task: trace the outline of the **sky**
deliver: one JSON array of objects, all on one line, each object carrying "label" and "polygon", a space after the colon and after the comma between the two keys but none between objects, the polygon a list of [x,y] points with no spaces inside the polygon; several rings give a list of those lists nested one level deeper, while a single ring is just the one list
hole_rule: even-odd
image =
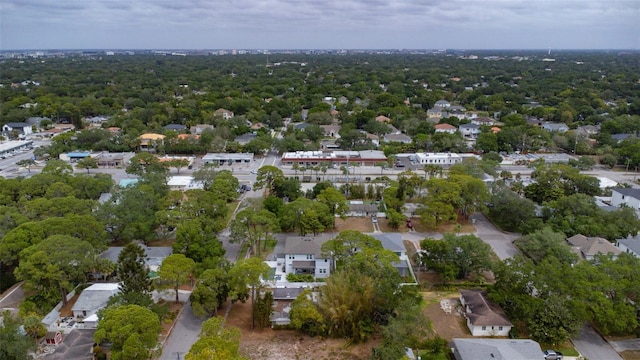
[{"label": "sky", "polygon": [[640,49],[640,0],[0,0],[0,50],[33,49]]}]

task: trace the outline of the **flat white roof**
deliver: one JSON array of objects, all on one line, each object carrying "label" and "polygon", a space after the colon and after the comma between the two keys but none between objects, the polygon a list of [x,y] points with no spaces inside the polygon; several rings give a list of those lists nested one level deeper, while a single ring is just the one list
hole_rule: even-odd
[{"label": "flat white roof", "polygon": [[119,283],[97,283],[90,286],[83,290],[84,291],[90,290],[109,291],[117,290],[119,286]]}]

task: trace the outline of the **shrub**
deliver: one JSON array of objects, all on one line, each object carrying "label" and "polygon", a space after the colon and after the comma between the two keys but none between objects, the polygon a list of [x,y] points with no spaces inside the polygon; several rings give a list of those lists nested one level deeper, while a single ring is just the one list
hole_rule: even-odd
[{"label": "shrub", "polygon": [[313,275],[309,274],[298,274],[289,273],[286,277],[287,281],[292,282],[314,282],[315,280]]}]

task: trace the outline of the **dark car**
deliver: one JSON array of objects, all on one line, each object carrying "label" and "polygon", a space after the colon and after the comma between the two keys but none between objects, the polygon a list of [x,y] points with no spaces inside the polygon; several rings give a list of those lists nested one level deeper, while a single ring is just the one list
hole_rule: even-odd
[{"label": "dark car", "polygon": [[562,353],[559,352],[554,350],[545,350],[544,352],[543,350],[544,358],[546,360],[558,360],[563,359],[563,357]]}]

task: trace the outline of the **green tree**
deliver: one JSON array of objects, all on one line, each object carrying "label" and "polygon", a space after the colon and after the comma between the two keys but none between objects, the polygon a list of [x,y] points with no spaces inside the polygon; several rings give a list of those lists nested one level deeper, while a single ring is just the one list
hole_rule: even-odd
[{"label": "green tree", "polygon": [[24,317],[23,326],[25,331],[34,341],[37,345],[39,339],[40,339],[46,335],[47,330],[42,322],[42,318],[35,313],[31,313]]},{"label": "green tree", "polygon": [[173,253],[180,253],[193,260],[198,264],[209,258],[218,258],[224,256],[225,250],[215,234],[215,231],[208,226],[206,222],[204,224],[201,219],[197,218],[186,221],[179,226],[176,235],[176,241],[172,244]]},{"label": "green tree", "polygon": [[[261,280],[267,277],[270,271],[270,267],[263,261],[259,258],[253,257],[247,259],[243,259],[239,261],[233,266],[229,272],[232,286],[231,294],[236,299],[243,299],[247,297],[247,292],[249,292],[252,304],[254,304],[255,297],[257,289],[261,286]],[[252,317],[251,328],[253,329],[255,325],[255,318],[254,310],[252,310]]]},{"label": "green tree", "polygon": [[111,358],[115,360],[127,359],[140,360],[151,359],[151,354],[149,350],[155,347],[157,343],[158,335],[161,330],[160,322],[157,315],[149,309],[136,305],[124,305],[116,307],[107,307],[102,313],[94,337],[95,342],[99,344],[105,341],[111,342]]},{"label": "green tree", "polygon": [[484,271],[492,269],[493,265],[491,258],[492,251],[490,246],[474,235],[465,235],[459,236],[452,234],[445,234],[442,240],[438,240],[426,239],[421,242],[421,248],[425,251],[420,254],[421,262],[440,274],[446,279],[452,280],[452,278],[465,279],[472,275],[479,275]]},{"label": "green tree", "polygon": [[236,242],[242,242],[246,241],[251,247],[252,251],[255,256],[260,256],[261,252],[261,243],[266,248],[267,242],[273,239],[273,235],[279,228],[278,220],[275,214],[263,209],[259,210],[249,207],[238,212],[234,220],[231,221],[230,227],[232,240]]},{"label": "green tree", "polygon": [[572,263],[576,263],[579,258],[566,243],[566,236],[564,233],[554,232],[549,226],[524,236],[518,239],[514,242],[523,252],[535,262],[539,262],[548,256],[552,256],[558,258],[561,262]]},{"label": "green tree", "polygon": [[239,355],[239,347],[241,334],[237,328],[233,327],[225,326],[225,320],[221,317],[212,317],[203,323],[199,339],[192,345],[189,351],[185,356],[185,360],[245,360],[247,359]]},{"label": "green tree", "polygon": [[262,166],[258,171],[256,181],[254,184],[254,189],[257,190],[265,188],[268,192],[272,192],[274,189],[274,184],[276,180],[284,176],[282,170],[274,166],[266,165],[268,166]]},{"label": "green tree", "polygon": [[227,265],[205,270],[200,276],[190,298],[194,314],[201,317],[215,315],[217,314],[217,310],[226,300],[229,295],[230,290],[229,277],[229,267]]},{"label": "green tree", "polygon": [[174,290],[176,296],[175,301],[179,303],[179,287],[183,284],[189,282],[192,278],[195,267],[195,262],[191,259],[182,254],[172,254],[163,260],[158,272],[159,278],[161,282],[165,283]]},{"label": "green tree", "polygon": [[93,266],[94,250],[90,243],[67,235],[53,235],[22,251],[20,255],[20,263],[14,272],[19,280],[25,280],[25,287],[38,292],[47,300],[56,299],[56,292],[63,305],[67,304],[66,296],[68,291],[79,283],[86,281],[86,276],[91,270]]},{"label": "green tree", "polygon": [[348,207],[346,200],[343,194],[333,187],[328,187],[320,192],[316,198],[316,200],[326,205],[330,212],[333,218],[333,227],[335,227],[335,216],[337,215],[341,217],[344,217],[349,208]]},{"label": "green tree", "polygon": [[311,290],[305,289],[300,293],[292,303],[290,313],[291,323],[292,327],[308,335],[313,336],[321,335],[325,333],[326,329],[325,330],[324,318],[313,301]]},{"label": "green tree", "polygon": [[2,317],[3,321],[0,324],[0,342],[3,346],[0,346],[0,359],[8,359],[25,360],[30,359],[29,353],[37,348],[35,342],[30,339],[28,335],[20,331],[20,327],[21,325],[19,319],[7,310],[2,313]]},{"label": "green tree", "polygon": [[131,293],[144,296],[148,296],[151,289],[151,283],[145,259],[146,255],[144,249],[140,246],[134,243],[129,243],[123,248],[118,257],[117,268],[116,270],[119,281],[120,279],[119,288],[122,295],[126,296]]},{"label": "green tree", "polygon": [[94,158],[90,156],[88,156],[84,158],[77,161],[76,167],[79,168],[86,169],[87,171],[87,175],[90,171],[90,169],[94,169],[98,168],[98,161]]},{"label": "green tree", "polygon": [[36,164],[35,160],[28,158],[27,159],[23,159],[17,162],[16,163],[17,166],[27,168],[27,169],[30,174],[30,170],[32,166]]},{"label": "green tree", "polygon": [[500,189],[492,194],[488,211],[488,215],[502,230],[521,232],[526,228],[526,225],[536,218],[536,207],[532,200],[521,197],[516,193],[508,189]]}]

